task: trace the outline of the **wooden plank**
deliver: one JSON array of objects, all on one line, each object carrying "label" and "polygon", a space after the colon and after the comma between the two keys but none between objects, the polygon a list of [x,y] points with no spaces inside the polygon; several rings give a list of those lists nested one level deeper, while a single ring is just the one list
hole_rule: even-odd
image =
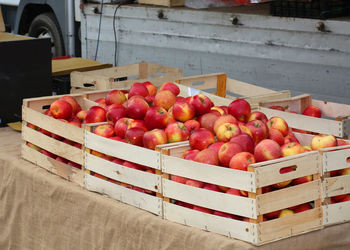
[{"label": "wooden plank", "polygon": [[271,106],[281,106],[285,108],[286,110],[290,111],[294,111],[299,113],[303,112],[302,106],[302,102],[304,106],[306,103],[311,104],[311,95],[307,94],[303,94],[293,97],[283,98],[275,100],[268,100],[260,103],[260,106],[268,108]]},{"label": "wooden plank", "polygon": [[36,39],[31,37],[20,35],[10,33],[2,32],[0,30],[0,42],[13,41],[17,40],[21,40]]},{"label": "wooden plank", "polygon": [[259,195],[256,196],[258,206],[257,213],[259,214],[263,214],[291,207],[297,205],[316,200],[321,198],[321,180],[317,180],[302,184],[274,191]]},{"label": "wooden plank", "polygon": [[259,104],[262,102],[269,100],[273,100],[282,98],[286,98],[291,96],[291,94],[289,90],[285,90],[285,91],[261,95],[253,95],[243,98],[250,104],[252,109],[254,109],[258,108]]},{"label": "wooden plank", "polygon": [[92,149],[105,154],[143,165],[157,169],[160,169],[160,153],[149,149],[145,148],[122,142],[117,141],[103,137],[87,131],[85,131],[85,147]]},{"label": "wooden plank", "polygon": [[65,179],[75,183],[81,186],[84,186],[84,171],[58,161],[47,156],[31,148],[24,144],[22,144],[21,151],[21,157],[47,170],[52,173],[57,175]]},{"label": "wooden plank", "polygon": [[95,75],[91,75],[86,72],[82,72],[74,71],[70,73],[70,78],[71,86],[73,87],[77,87],[89,89],[93,90],[96,89],[108,89],[110,88],[110,84],[109,77]]},{"label": "wooden plank", "polygon": [[318,107],[322,110],[322,115],[325,116],[335,118],[343,116],[350,116],[350,105],[324,101],[312,99],[312,105],[314,105]]},{"label": "wooden plank", "polygon": [[138,0],[138,3],[141,4],[155,5],[160,6],[172,7],[179,6],[184,6],[185,2],[185,0]]},{"label": "wooden plank", "polygon": [[350,201],[346,201],[348,202],[342,202],[328,205],[324,205],[322,206],[323,210],[324,220],[324,225],[327,226],[343,223],[349,221],[350,221]]},{"label": "wooden plank", "polygon": [[220,96],[221,97],[226,97],[226,81],[227,77],[226,74],[219,74],[217,77],[217,88],[216,95]]},{"label": "wooden plank", "polygon": [[257,226],[251,223],[227,218],[204,213],[194,210],[179,206],[168,202],[164,202],[164,219],[175,222],[185,225],[192,226],[208,231],[213,232],[230,237],[246,241],[257,244]]},{"label": "wooden plank", "polygon": [[0,32],[5,32],[5,30],[6,30],[4,21],[2,11],[0,6]]},{"label": "wooden plank", "polygon": [[256,208],[256,203],[255,199],[223,193],[218,192],[195,187],[179,183],[169,180],[163,179],[163,196],[182,201],[199,206],[208,208],[213,210],[217,210],[232,214],[257,219]]},{"label": "wooden plank", "polygon": [[[344,149],[326,152],[323,152],[323,159],[322,157],[323,163],[323,168],[324,172],[348,168],[350,168],[350,162],[347,161],[348,158],[350,158],[350,150],[349,146],[343,146]],[[337,148],[339,147],[334,147]]]},{"label": "wooden plank", "polygon": [[112,162],[85,152],[85,168],[92,171],[112,179],[129,184],[142,188],[156,192],[161,192],[161,176],[143,171],[138,170],[122,166]]},{"label": "wooden plank", "polygon": [[251,84],[232,79],[228,78],[227,77],[226,86],[226,94],[229,92],[239,95],[243,97],[252,95],[252,93],[255,95],[261,95],[275,93],[276,91],[261,87]]},{"label": "wooden plank", "polygon": [[[198,75],[196,76],[184,77],[176,81],[178,83],[182,85],[190,87],[208,92],[208,90],[215,90],[217,94],[218,87],[219,85],[220,84],[220,90],[222,95],[218,95],[224,97],[225,95],[224,94],[226,93],[222,93],[222,91],[226,91],[226,74],[222,73],[216,73],[212,74]],[[220,79],[220,83],[219,82],[219,78]]]},{"label": "wooden plank", "polygon": [[[262,187],[297,178],[322,172],[322,167],[319,163],[319,157],[317,152],[307,152],[309,153],[298,154],[300,155],[286,157],[270,161],[267,161],[264,163],[251,164],[252,167],[255,167],[256,181],[257,187]],[[281,174],[280,169],[291,166],[296,166],[295,170],[290,172]],[[256,167],[260,165],[264,167]]]},{"label": "wooden plank", "polygon": [[150,212],[159,216],[163,215],[162,214],[162,199],[148,194],[139,192],[104,180],[87,174],[85,174],[85,186],[88,190],[96,192],[107,195],[112,198],[113,198],[122,202],[136,207]]},{"label": "wooden plank", "polygon": [[26,126],[22,126],[22,140],[30,142],[56,155],[79,164],[83,166],[83,151],[78,148],[52,138]]},{"label": "wooden plank", "polygon": [[165,173],[177,175],[210,183],[227,187],[229,187],[247,191],[254,192],[256,191],[255,182],[255,176],[253,173],[227,168],[195,162],[171,156],[162,155],[162,171]]},{"label": "wooden plank", "polygon": [[22,119],[27,122],[34,124],[39,127],[54,133],[68,139],[82,144],[84,143],[83,139],[84,133],[83,129],[68,123],[66,123],[43,114],[25,106],[22,106]]},{"label": "wooden plank", "polygon": [[344,130],[342,124],[342,122],[338,121],[319,118],[301,115],[267,108],[263,107],[259,107],[259,111],[263,112],[269,118],[274,116],[278,116],[286,120],[290,128],[291,127],[314,132],[324,134],[330,134],[334,135],[338,137],[344,137]]},{"label": "wooden plank", "polygon": [[148,64],[144,62],[140,62],[142,63],[139,63],[139,78],[147,78],[148,76]]},{"label": "wooden plank", "polygon": [[154,77],[158,77],[166,75],[177,75],[180,76],[176,79],[180,79],[182,76],[182,70],[177,68],[174,68],[163,65],[151,63],[147,63],[148,69],[148,75]]},{"label": "wooden plank", "polygon": [[340,175],[342,176],[337,176],[325,178],[323,181],[324,191],[325,197],[332,197],[337,195],[346,194],[350,194],[350,175]]},{"label": "wooden plank", "polygon": [[258,241],[259,245],[289,237],[303,233],[309,232],[315,230],[321,229],[323,227],[322,208],[316,208],[299,213],[268,221],[260,223],[258,226],[258,233],[259,231]]}]

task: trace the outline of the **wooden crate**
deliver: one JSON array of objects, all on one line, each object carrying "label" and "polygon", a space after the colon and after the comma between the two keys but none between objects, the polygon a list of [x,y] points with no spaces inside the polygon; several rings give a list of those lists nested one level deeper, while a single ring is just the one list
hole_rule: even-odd
[{"label": "wooden crate", "polygon": [[[164,198],[163,207],[164,219],[192,226],[249,242],[255,245],[259,245],[300,234],[323,228],[323,222],[321,202],[321,168],[318,152],[311,152],[250,165],[249,171],[242,171],[204,164],[179,158],[190,145],[184,144],[175,146],[161,148],[162,154],[161,158],[163,177],[163,194]],[[171,174],[205,182],[250,192],[248,197],[237,196],[194,187],[175,182],[169,179]],[[313,201],[315,208],[299,213],[268,221],[263,221],[263,214]],[[180,201],[211,209],[249,218],[249,222],[226,218],[204,213],[174,204],[173,200]],[[308,175],[313,175],[314,181],[262,194],[262,188],[272,184]],[[290,166],[296,166],[296,170],[285,174],[280,174],[280,169]]]},{"label": "wooden crate", "polygon": [[[85,133],[85,145],[86,149],[85,156],[85,166],[86,170],[85,177],[85,186],[88,190],[107,195],[117,200],[150,212],[162,217],[161,177],[160,168],[160,153],[156,151],[103,137],[95,134],[91,132],[94,126],[87,126]],[[92,150],[127,161],[146,166],[155,170],[155,174],[126,167],[104,159],[100,157],[93,155]],[[143,193],[124,186],[121,184],[127,184],[151,191],[153,193]],[[107,180],[94,176],[94,173],[110,178]]]},{"label": "wooden crate", "polygon": [[[322,165],[322,176],[323,198],[322,203],[324,219],[324,225],[327,226],[350,221],[350,202],[342,202],[331,204],[331,197],[338,196],[336,195],[350,194],[350,175],[339,175],[331,176],[331,172],[334,171],[350,168],[350,145],[346,145],[344,146],[340,146],[321,149],[319,151],[320,158]],[[308,134],[294,133],[298,139],[302,144],[309,145],[313,136]]]},{"label": "wooden crate", "polygon": [[175,81],[180,84],[186,86],[199,90],[230,99],[244,98],[248,101],[253,109],[257,108],[260,102],[266,101],[277,100],[283,98],[288,98],[291,96],[289,90],[283,91],[275,91],[247,83],[228,78],[225,73],[216,73],[210,74],[186,77],[180,79]]},{"label": "wooden crate", "polygon": [[[261,102],[259,109],[269,117],[274,116],[279,116],[286,120],[290,127],[323,134],[331,134],[338,137],[345,138],[350,135],[350,105],[336,103],[323,101],[312,99],[311,95],[306,94],[295,97],[277,100],[278,101]],[[320,108],[322,112],[322,118],[318,118],[276,110],[267,108],[275,105],[279,105],[287,108],[287,111],[294,111],[300,114],[309,105],[314,105]]]},{"label": "wooden crate", "polygon": [[153,5],[162,6],[173,7],[184,6],[185,2],[185,0],[138,0],[138,3],[141,4]]},{"label": "wooden crate", "polygon": [[[26,145],[27,141],[56,155],[83,166],[83,150],[53,138],[28,127],[27,124],[30,123],[50,132],[72,141],[84,145],[84,131],[83,129],[55,119],[49,116],[43,114],[43,112],[49,108],[50,104],[59,98],[61,96],[50,96],[48,97],[32,98],[23,100],[22,113],[22,118],[23,122],[22,129],[22,138],[24,142],[22,146],[21,156],[25,159],[36,164],[52,173],[56,174],[66,179],[83,186],[84,182],[84,173],[82,169],[79,169],[53,159]],[[72,95],[83,108],[85,109],[97,104],[85,98],[84,95],[77,94]]]},{"label": "wooden crate", "polygon": [[81,92],[95,90],[100,90],[120,88],[130,87],[132,83],[139,81],[143,82],[147,81],[151,81],[154,85],[159,86],[164,82],[173,81],[182,77],[182,72],[180,69],[172,68],[166,66],[144,62],[128,65],[83,72],[71,72],[71,92]]}]

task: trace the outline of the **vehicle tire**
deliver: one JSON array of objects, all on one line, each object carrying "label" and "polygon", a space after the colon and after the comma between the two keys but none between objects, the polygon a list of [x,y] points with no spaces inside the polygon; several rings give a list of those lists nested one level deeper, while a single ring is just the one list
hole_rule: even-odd
[{"label": "vehicle tire", "polygon": [[63,56],[65,55],[65,51],[63,39],[61,30],[57,20],[54,14],[49,12],[38,15],[37,18],[36,16],[30,25],[28,33],[29,36],[39,38],[51,38],[51,52],[53,57]]}]

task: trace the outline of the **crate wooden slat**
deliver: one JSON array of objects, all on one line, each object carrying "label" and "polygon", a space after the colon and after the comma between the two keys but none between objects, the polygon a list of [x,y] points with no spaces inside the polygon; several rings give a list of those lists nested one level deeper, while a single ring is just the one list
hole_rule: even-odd
[{"label": "crate wooden slat", "polygon": [[[165,82],[173,81],[182,77],[182,71],[178,69],[156,64],[142,62],[140,63],[103,69],[81,72],[75,71],[71,73],[71,80],[72,92],[82,92],[92,90],[101,90],[130,87],[132,83],[140,81],[142,82],[149,81],[158,86]],[[128,78],[127,80],[123,80],[123,78]]]},{"label": "crate wooden slat", "polygon": [[[322,198],[322,185],[320,177],[322,170],[318,152],[312,152],[249,165],[252,172],[241,171],[185,160],[178,157],[188,148],[188,142],[183,145],[170,146],[161,148],[162,156],[162,170],[163,174],[164,218],[173,221],[247,241],[256,245],[260,245],[280,239],[323,228],[322,208],[320,202]],[[255,195],[247,197],[242,197],[194,187],[175,182],[168,178],[172,174],[200,181],[247,191]],[[305,203],[314,202],[314,208],[310,210],[289,216],[269,221],[262,221],[262,215],[271,212]],[[172,203],[172,199],[211,209],[249,218],[251,222],[240,221],[226,218],[217,218],[213,215],[192,210]],[[315,176],[314,181],[266,193],[259,193],[262,187],[311,174]],[[280,175],[280,169],[291,166],[296,167],[295,171]]]},{"label": "crate wooden slat", "polygon": [[[290,98],[271,101],[260,102],[260,106],[259,109],[269,117],[274,116],[279,116],[285,119],[290,126],[296,128],[308,131],[324,134],[331,134],[340,137],[345,138],[350,135],[350,105],[322,101],[312,99],[311,95],[305,94]],[[321,109],[323,117],[319,118],[301,115],[302,111],[309,105],[313,105],[318,107]],[[300,114],[291,113],[278,110],[270,109],[267,107],[278,105],[287,108],[288,111],[294,111]]]},{"label": "crate wooden slat", "polygon": [[185,0],[138,0],[139,5],[140,4],[155,5],[160,6],[173,7],[184,6],[185,2]]}]

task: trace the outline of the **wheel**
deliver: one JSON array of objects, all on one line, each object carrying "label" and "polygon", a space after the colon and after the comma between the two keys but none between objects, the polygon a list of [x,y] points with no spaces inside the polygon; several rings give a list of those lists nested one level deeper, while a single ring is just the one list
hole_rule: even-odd
[{"label": "wheel", "polygon": [[38,15],[37,18],[36,16],[30,25],[28,33],[29,36],[39,38],[51,38],[51,52],[53,57],[64,56],[65,54],[64,44],[61,30],[57,20],[54,14],[49,12]]}]

